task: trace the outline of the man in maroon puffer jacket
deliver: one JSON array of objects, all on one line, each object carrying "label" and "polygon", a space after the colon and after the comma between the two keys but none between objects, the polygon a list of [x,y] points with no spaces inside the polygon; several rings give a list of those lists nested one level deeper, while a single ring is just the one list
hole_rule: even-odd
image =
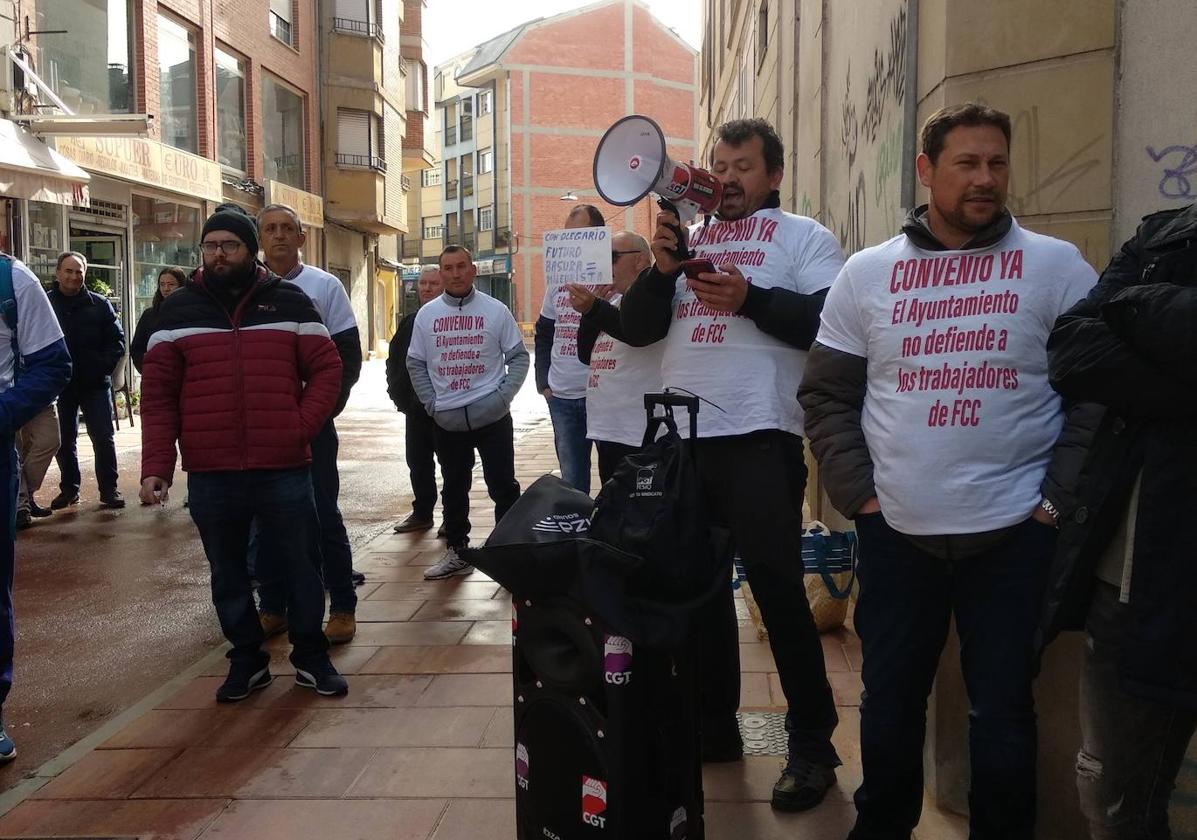
[{"label": "man in maroon puffer jacket", "polygon": [[229,676],[216,693],[217,702],[235,702],[270,683],[269,655],[261,650],[263,635],[252,596],[246,561],[250,524],[256,517],[262,549],[258,578],[285,584],[296,682],[323,695],[344,695],[349,687],[330,662],[323,630],[324,596],[315,528],[317,519],[309,467],[311,460],[309,444],[331,415],[340,392],[342,362],[311,300],[296,286],[282,280],[256,261],[258,242],[254,220],[234,209],[222,209],[206,220],[202,237],[203,267],[188,284],[164,302],[144,359],[142,386],[142,504],[165,503],[173,475],[177,440],[188,477],[190,508],[211,567],[213,600],[224,634],[231,644]]}]

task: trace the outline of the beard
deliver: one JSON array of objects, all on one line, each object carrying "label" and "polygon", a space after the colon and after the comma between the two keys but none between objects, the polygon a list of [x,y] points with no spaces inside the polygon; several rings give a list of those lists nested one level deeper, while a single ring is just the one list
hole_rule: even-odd
[{"label": "beard", "polygon": [[231,263],[205,265],[205,275],[210,282],[227,290],[235,295],[240,295],[256,278],[256,261],[251,258],[243,262],[235,264]]},{"label": "beard", "polygon": [[[992,225],[1001,215],[1004,209],[1004,202],[998,194],[991,192],[983,192],[963,196],[952,207],[946,207],[936,202],[936,208],[941,216],[949,225],[958,230],[974,234]],[[982,198],[992,199],[991,212],[983,215],[978,215],[980,208],[969,204],[969,199]]]}]

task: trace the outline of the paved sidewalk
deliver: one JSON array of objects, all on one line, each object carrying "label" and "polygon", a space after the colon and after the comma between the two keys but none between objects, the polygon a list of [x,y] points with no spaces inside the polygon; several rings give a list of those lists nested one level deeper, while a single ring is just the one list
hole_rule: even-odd
[{"label": "paved sidewalk", "polygon": [[[514,833],[512,749],[510,605],[505,593],[481,573],[442,582],[424,583],[421,572],[438,559],[444,547],[429,533],[420,536],[383,534],[358,553],[355,564],[369,579],[359,592],[357,639],[334,649],[333,660],[351,681],[346,698],[326,699],[293,685],[285,640],[272,640],[274,684],[241,704],[218,706],[212,697],[225,672],[225,660],[216,652],[91,740],[65,753],[0,801],[12,809],[0,819],[0,837],[105,836],[171,838],[280,838],[434,840],[512,840]],[[782,761],[775,757],[750,757],[743,762],[706,768],[708,838],[842,840],[852,824],[851,794],[859,781],[859,643],[847,630],[824,637],[826,661],[842,719],[835,740],[845,764],[825,805],[804,815],[775,815],[767,801]],[[758,641],[741,603],[742,704],[745,710],[783,711],[782,694],[768,646]],[[515,461],[523,485],[556,467],[548,422],[521,439]],[[494,524],[491,505],[478,478],[472,496],[474,536],[479,543]],[[919,838],[958,837],[929,813]]]}]

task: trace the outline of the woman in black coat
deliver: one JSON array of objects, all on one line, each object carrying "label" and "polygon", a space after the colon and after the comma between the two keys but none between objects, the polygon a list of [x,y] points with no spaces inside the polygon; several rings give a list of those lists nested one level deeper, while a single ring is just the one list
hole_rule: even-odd
[{"label": "woman in black coat", "polygon": [[151,307],[144,312],[138,321],[133,340],[130,347],[130,357],[137,371],[141,372],[143,359],[147,350],[149,338],[157,328],[160,307],[165,297],[186,284],[187,276],[181,268],[163,268],[157,279],[158,286]]}]

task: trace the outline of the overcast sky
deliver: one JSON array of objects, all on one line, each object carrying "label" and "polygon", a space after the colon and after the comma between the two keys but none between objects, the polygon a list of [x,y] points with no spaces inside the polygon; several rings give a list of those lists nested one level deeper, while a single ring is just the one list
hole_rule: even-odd
[{"label": "overcast sky", "polygon": [[[429,0],[423,18],[423,33],[429,47],[426,62],[430,68],[523,22],[540,17],[546,17],[592,4],[595,0],[521,0],[515,3],[499,2],[492,0]],[[646,5],[663,24],[676,30],[679,35],[697,49],[701,47],[701,0],[646,0]]]}]

